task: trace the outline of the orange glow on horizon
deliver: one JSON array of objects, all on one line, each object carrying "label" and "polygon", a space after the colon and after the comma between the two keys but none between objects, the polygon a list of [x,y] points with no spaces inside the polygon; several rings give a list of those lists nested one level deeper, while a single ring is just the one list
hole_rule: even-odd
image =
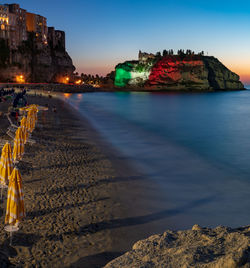
[{"label": "orange glow on horizon", "polygon": [[245,84],[250,84],[250,75],[248,75],[242,74],[244,75],[240,75],[240,81]]},{"label": "orange glow on horizon", "polygon": [[240,81],[245,84],[250,84],[250,64],[248,58],[249,57],[241,58],[234,57],[229,60],[228,58],[222,59],[221,60],[222,63],[230,70],[240,76]]}]

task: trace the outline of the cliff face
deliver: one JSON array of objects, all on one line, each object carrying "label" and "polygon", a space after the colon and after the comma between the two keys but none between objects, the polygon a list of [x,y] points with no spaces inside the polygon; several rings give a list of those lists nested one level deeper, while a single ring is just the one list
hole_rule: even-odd
[{"label": "cliff face", "polygon": [[60,81],[60,77],[71,76],[76,68],[73,65],[72,60],[66,51],[60,50],[53,50],[49,48],[42,50],[36,55],[35,56],[33,60],[34,62],[31,75],[32,76],[32,80],[38,82],[58,82]]},{"label": "cliff face", "polygon": [[49,82],[59,82],[60,78],[63,77],[72,75],[75,69],[72,60],[64,48],[53,48],[49,45],[45,46],[37,46],[34,41],[30,40],[21,46],[16,50],[9,51],[8,60],[0,65],[0,82],[15,82],[16,76],[21,75],[25,76],[25,82],[34,82],[38,83],[40,82],[44,83]]},{"label": "cliff face", "polygon": [[213,57],[209,57],[198,55],[187,55],[183,56],[175,55],[168,55],[166,56],[147,60],[142,62],[140,61],[128,61],[116,66],[115,86],[120,87],[153,89],[158,90],[158,89],[179,90],[237,90],[244,89],[243,85],[239,80],[239,76],[228,69],[217,59]]}]

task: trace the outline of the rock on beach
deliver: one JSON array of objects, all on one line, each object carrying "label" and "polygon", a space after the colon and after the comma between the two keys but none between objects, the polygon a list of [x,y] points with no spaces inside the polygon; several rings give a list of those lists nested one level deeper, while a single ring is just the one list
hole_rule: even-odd
[{"label": "rock on beach", "polygon": [[156,267],[163,267],[174,268],[178,267],[219,268],[234,268],[239,267],[250,268],[250,226],[232,229],[228,227],[219,226],[213,229],[209,228],[203,228],[195,224],[191,230],[177,231],[168,230],[162,234],[153,235],[146,239],[138,241],[133,245],[132,250],[117,258],[106,265],[105,268],[130,267],[141,267],[145,268]]}]

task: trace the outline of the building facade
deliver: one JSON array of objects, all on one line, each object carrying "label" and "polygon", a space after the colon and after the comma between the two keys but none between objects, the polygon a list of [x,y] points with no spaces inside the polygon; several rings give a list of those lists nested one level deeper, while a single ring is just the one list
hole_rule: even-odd
[{"label": "building facade", "polygon": [[138,59],[140,63],[144,63],[148,61],[148,60],[152,60],[155,59],[156,56],[155,55],[151,53],[141,52],[141,50],[139,50],[138,57]]},{"label": "building facade", "polygon": [[54,27],[48,27],[48,38],[50,45],[53,49],[55,48],[63,50],[65,50],[65,33],[64,31],[56,30],[55,31]]},{"label": "building facade", "polygon": [[36,36],[36,39],[37,43],[43,44],[46,45],[48,44],[48,34],[47,19],[44,17],[40,15],[32,13],[26,12],[26,23],[27,31],[30,32],[34,32]]},{"label": "building facade", "polygon": [[9,37],[9,9],[7,5],[0,5],[0,38],[4,39],[8,39]]},{"label": "building facade", "polygon": [[10,30],[9,39],[10,48],[15,49],[22,43],[20,42],[27,40],[27,36],[26,19],[26,10],[21,8],[20,8],[19,4],[10,4],[8,5],[9,9],[9,32]]},{"label": "building facade", "polygon": [[52,26],[49,34],[47,24],[47,19],[40,15],[28,12],[24,9],[20,8],[19,4],[4,4],[0,6],[0,38],[7,41],[11,49],[17,49],[20,44],[28,38],[28,33],[32,31],[35,35],[35,39],[38,47],[46,46],[49,42],[49,37],[52,37],[51,41],[54,46],[59,46],[65,49],[65,33],[62,31],[57,31]]}]

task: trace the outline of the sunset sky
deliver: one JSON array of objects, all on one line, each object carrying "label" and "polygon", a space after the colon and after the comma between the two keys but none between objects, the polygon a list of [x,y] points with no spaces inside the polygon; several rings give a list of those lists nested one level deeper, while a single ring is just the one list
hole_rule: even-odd
[{"label": "sunset sky", "polygon": [[[155,53],[164,49],[189,49],[199,52],[204,50],[206,54],[215,56],[227,67],[241,76],[241,80],[246,84],[250,84],[250,1],[224,1],[212,0],[208,1],[198,0],[141,0],[73,0],[69,1],[63,0],[44,0],[40,1],[28,0],[16,0],[24,9],[47,17],[48,26],[52,26],[66,32],[66,47],[79,73],[96,74],[105,75],[114,69],[115,65],[126,60],[137,59],[138,50]],[[15,3],[6,1],[2,3]]]}]

